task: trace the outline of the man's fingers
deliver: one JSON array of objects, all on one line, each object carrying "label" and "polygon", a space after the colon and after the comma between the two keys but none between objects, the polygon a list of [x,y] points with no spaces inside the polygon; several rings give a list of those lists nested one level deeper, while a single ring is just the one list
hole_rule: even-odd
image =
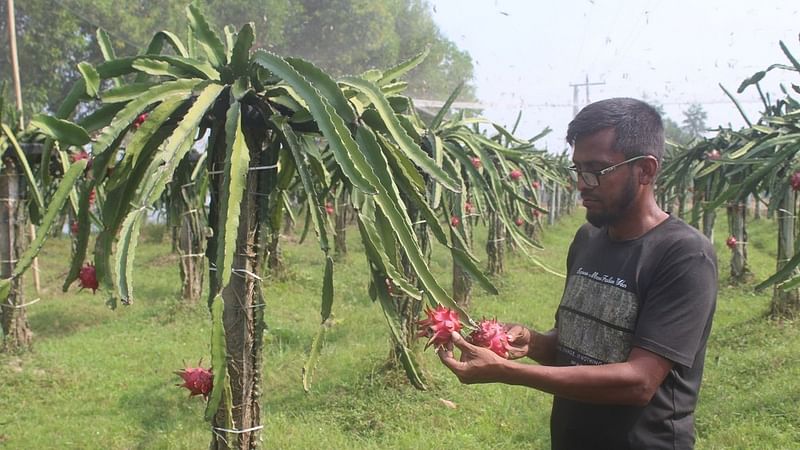
[{"label": "man's fingers", "polygon": [[460,333],[453,331],[451,334],[451,340],[454,346],[459,348],[462,352],[471,349],[472,345],[463,338]]},{"label": "man's fingers", "polygon": [[510,343],[516,342],[517,340],[524,339],[531,334],[526,327],[519,325],[515,324],[506,328],[506,333],[508,334]]},{"label": "man's fingers", "polygon": [[448,346],[447,348],[441,347],[437,352],[438,355],[443,364],[452,370],[456,370],[461,363],[455,359],[453,353],[452,346]]}]

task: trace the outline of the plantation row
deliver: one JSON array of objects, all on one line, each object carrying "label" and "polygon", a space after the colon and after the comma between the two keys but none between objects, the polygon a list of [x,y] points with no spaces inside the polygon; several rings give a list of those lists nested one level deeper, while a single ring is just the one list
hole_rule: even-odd
[{"label": "plantation row", "polygon": [[676,145],[667,153],[659,189],[659,200],[665,208],[672,207],[680,215],[711,238],[718,208],[725,207],[729,232],[724,241],[731,251],[730,266],[731,279],[740,283],[750,280],[752,276],[748,263],[747,250],[748,237],[746,207],[748,200],[766,205],[768,217],[776,217],[777,231],[777,251],[776,272],[758,285],[757,290],[775,285],[771,314],[775,317],[794,318],[800,313],[800,270],[800,252],[796,251],[800,228],[796,219],[798,210],[798,191],[800,187],[800,103],[791,94],[800,92],[800,87],[792,83],[791,90],[783,88],[784,97],[771,100],[764,95],[759,83],[771,70],[783,70],[800,73],[800,64],[784,42],[780,46],[790,65],[774,64],[744,80],[738,88],[739,94],[747,89],[757,88],[763,102],[763,113],[756,122],[746,116],[733,95],[723,88],[743,117],[748,127],[737,130],[720,127],[709,137],[695,141],[686,147]]},{"label": "plantation row", "polygon": [[[166,211],[175,232],[173,244],[179,252],[183,296],[188,303],[198,301],[208,269],[208,304],[211,315],[211,370],[197,366],[179,372],[188,390],[207,399],[205,418],[213,425],[212,447],[250,447],[260,429],[265,277],[281,271],[281,238],[284,227],[291,228],[302,214],[303,238],[314,233],[324,265],[319,328],[306,359],[303,382],[308,389],[324,337],[330,326],[336,253],[346,253],[346,225],[355,223],[364,246],[369,277],[369,296],[382,308],[391,335],[393,355],[416,387],[426,388],[415,354],[416,324],[424,305],[446,305],[474,327],[467,311],[473,282],[494,295],[498,291],[473,254],[473,228],[479,221],[488,225],[489,275],[502,273],[504,248],[516,248],[546,270],[558,274],[535,258],[543,214],[554,216],[572,205],[567,155],[553,156],[534,147],[535,138],[524,139],[485,119],[450,113],[458,88],[437,115],[423,116],[403,93],[407,86],[402,77],[424,60],[426,52],[391,68],[335,80],[308,61],[251,49],[255,32],[251,24],[218,36],[195,6],[186,8],[191,30],[185,42],[172,32],[158,32],[140,55],[116,57],[107,35],[99,29],[97,39],[107,60],[99,65],[78,64],[82,76],[53,115],[37,115],[25,130],[3,125],[1,148],[9,147],[0,182],[8,207],[0,252],[8,256],[0,286],[5,351],[22,350],[31,343],[20,277],[32,266],[47,237],[69,224],[73,243],[71,262],[63,287],[66,291],[73,283],[106,299],[108,306],[134,303],[134,261],[142,223],[155,210]],[[453,271],[453,297],[430,272],[430,251],[437,244],[449,250]],[[36,228],[35,239],[23,245],[30,224]]]}]

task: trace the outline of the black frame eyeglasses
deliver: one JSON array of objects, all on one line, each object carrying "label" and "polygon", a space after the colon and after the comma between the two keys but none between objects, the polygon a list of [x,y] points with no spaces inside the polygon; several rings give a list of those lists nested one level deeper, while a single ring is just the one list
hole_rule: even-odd
[{"label": "black frame eyeglasses", "polygon": [[650,157],[650,155],[640,155],[621,162],[597,171],[585,171],[580,169],[574,165],[568,168],[570,170],[576,172],[583,180],[586,185],[590,187],[595,187],[599,186],[599,177],[612,172],[617,168],[637,160]]}]

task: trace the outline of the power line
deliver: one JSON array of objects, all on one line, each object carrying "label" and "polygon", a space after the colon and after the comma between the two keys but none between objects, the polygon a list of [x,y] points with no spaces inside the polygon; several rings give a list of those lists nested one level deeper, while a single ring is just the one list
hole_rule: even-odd
[{"label": "power line", "polygon": [[[479,102],[454,102],[451,106],[457,109],[483,109],[492,108],[515,109],[544,108],[570,108],[574,107],[574,103],[552,103],[548,102],[542,103],[517,102],[515,103],[495,101],[481,101]],[[697,104],[703,106],[707,105],[726,104],[734,105],[730,100],[707,100],[701,101],[686,100],[682,101],[658,102],[663,106],[675,106]],[[422,99],[411,98],[415,106],[430,108],[441,108],[446,102],[442,100]],[[761,104],[761,99],[751,99],[749,100],[738,100],[739,103],[751,104],[756,103]]]}]

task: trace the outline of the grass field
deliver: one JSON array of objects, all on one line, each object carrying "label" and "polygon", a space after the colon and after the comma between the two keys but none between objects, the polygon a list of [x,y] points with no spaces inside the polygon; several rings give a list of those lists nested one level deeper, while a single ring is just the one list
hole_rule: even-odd
[{"label": "grass field", "polygon": [[[180,303],[177,257],[171,254],[162,228],[146,227],[137,256],[135,304],[112,311],[105,307],[103,299],[88,292],[60,292],[69,256],[69,240],[49,240],[40,259],[42,282],[41,301],[27,309],[35,338],[35,351],[22,355],[0,355],[0,448],[19,449],[199,449],[207,446],[211,429],[202,419],[203,401],[174,386],[180,379],[172,372],[209,355],[209,318],[204,303],[192,306]],[[335,265],[335,324],[328,334],[310,393],[302,391],[301,368],[319,318],[319,300],[323,268],[319,249],[315,242],[285,244],[284,253],[289,272],[285,280],[265,280],[267,330],[263,403],[264,448],[292,449],[549,448],[548,422],[551,396],[530,389],[500,385],[461,386],[430,350],[421,357],[430,388],[424,392],[413,389],[399,372],[384,369],[389,347],[388,334],[380,308],[368,298],[366,264],[355,231],[350,231],[348,257]],[[797,323],[768,321],[770,292],[754,294],[751,287],[728,287],[728,252],[723,243],[726,233],[721,216],[717,240],[722,285],[706,363],[706,372],[697,414],[698,449],[800,449],[800,333]],[[550,328],[564,282],[541,271],[523,257],[513,256],[506,261],[507,275],[496,281],[502,294],[493,297],[476,290],[471,314],[525,323],[540,329]],[[749,258],[758,281],[775,267],[775,226],[764,220],[750,223]],[[567,246],[582,218],[579,214],[547,229],[541,259],[562,271]],[[444,252],[433,254],[433,267],[443,285],[450,287],[450,269]],[[28,285],[27,298],[37,297]],[[482,242],[475,251],[483,259]]]}]

